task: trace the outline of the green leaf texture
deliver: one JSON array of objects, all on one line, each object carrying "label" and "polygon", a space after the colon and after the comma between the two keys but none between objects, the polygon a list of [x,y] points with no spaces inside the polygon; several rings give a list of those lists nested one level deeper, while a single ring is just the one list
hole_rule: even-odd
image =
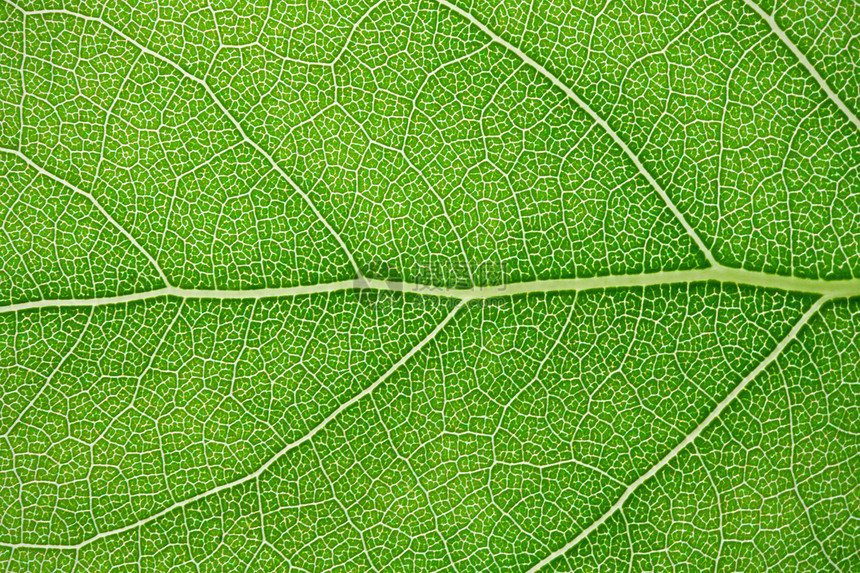
[{"label": "green leaf texture", "polygon": [[860,6],[854,1],[425,0],[187,1],[4,0],[0,7],[0,569],[11,572],[612,572],[860,571],[860,119]]}]

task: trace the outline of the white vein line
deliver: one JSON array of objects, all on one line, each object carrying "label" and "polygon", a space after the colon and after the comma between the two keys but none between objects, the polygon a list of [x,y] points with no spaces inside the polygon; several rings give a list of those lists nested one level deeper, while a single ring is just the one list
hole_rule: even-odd
[{"label": "white vein line", "polygon": [[841,99],[830,87],[807,58],[789,38],[776,22],[774,17],[765,12],[760,6],[751,0],[744,0],[747,5],[753,10],[769,25],[771,29],[790,50],[796,56],[799,61],[808,71],[827,95],[857,128],[860,129],[860,121],[857,116],[853,113]]},{"label": "white vein line", "polygon": [[496,297],[564,291],[639,287],[711,281],[818,294],[832,298],[860,296],[860,279],[826,281],[783,276],[722,267],[713,267],[705,269],[672,271],[634,275],[623,275],[568,279],[553,279],[465,289],[445,288],[413,283],[364,279],[288,287],[250,290],[206,290],[171,287],[119,296],[84,299],[50,299],[0,306],[0,313],[24,311],[32,309],[59,307],[90,307],[111,304],[119,304],[168,296],[183,298],[218,299],[255,299],[298,296],[362,289],[469,300],[487,299]]},{"label": "white vein line", "polygon": [[63,185],[74,192],[88,199],[109,223],[115,227],[123,236],[129,240],[132,244],[152,265],[165,285],[169,286],[171,284],[163,270],[150,253],[139,244],[132,234],[116,221],[103,207],[96,199],[93,195],[79,188],[62,178],[47,170],[32,160],[21,152],[17,150],[5,148],[0,148],[0,152],[10,154],[15,156],[26,163],[40,174],[49,178]]},{"label": "white vein line", "polygon": [[699,425],[658,462],[631,484],[627,488],[619,498],[607,511],[570,541],[545,557],[529,569],[526,573],[535,573],[555,559],[563,555],[579,543],[611,517],[641,485],[654,476],[664,467],[672,461],[679,453],[696,439],[737,397],[746,387],[755,378],[766,368],[781,355],[786,346],[796,339],[799,332],[818,311],[823,304],[834,297],[825,296],[818,299],[801,317],[789,332],[761,362],[735,386],[732,390]]},{"label": "white vein line", "polygon": [[98,540],[138,528],[171,512],[219,492],[232,488],[255,479],[262,474],[287,453],[311,439],[336,417],[374,390],[436,337],[439,332],[456,316],[458,312],[468,301],[463,299],[443,318],[432,331],[406,353],[383,374],[366,388],[342,404],[306,434],[297,440],[286,445],[252,473],[228,483],[223,484],[171,505],[160,511],[126,526],[101,533],[73,545],[32,544],[24,543],[0,543],[0,547],[30,549],[78,550]]},{"label": "white vein line", "polygon": [[46,389],[50,386],[57,374],[75,352],[80,344],[86,337],[91,325],[94,312],[90,311],[85,324],[77,338],[66,354],[61,357],[56,366],[45,379],[44,383],[26,405],[2,434],[0,438],[6,439],[10,446],[9,436],[30,409],[33,408]]},{"label": "white vein line", "polygon": [[437,2],[455,12],[477,27],[494,41],[512,52],[561,90],[592,118],[595,122],[599,124],[632,161],[638,170],[655,190],[697,246],[703,253],[709,263],[714,266],[719,265],[706,245],[662,187],[647,170],[638,157],[604,119],[599,115],[569,87],[553,74],[526,54],[516,46],[501,37],[467,11],[446,0],[437,0]]},{"label": "white vein line", "polygon": [[148,48],[109,23],[98,17],[89,16],[65,9],[34,10],[30,11],[25,10],[10,0],[4,0],[10,5],[25,15],[61,14],[100,24],[133,46],[141,52],[159,60],[176,70],[185,78],[201,86],[214,103],[239,133],[242,138],[265,158],[276,172],[283,177],[298,195],[299,194],[318,219],[333,236],[347,257],[358,277],[363,276],[352,254],[341,237],[321,214],[309,197],[266,151],[246,134],[242,126],[231,114],[212,90],[206,81],[193,75],[172,60]]}]

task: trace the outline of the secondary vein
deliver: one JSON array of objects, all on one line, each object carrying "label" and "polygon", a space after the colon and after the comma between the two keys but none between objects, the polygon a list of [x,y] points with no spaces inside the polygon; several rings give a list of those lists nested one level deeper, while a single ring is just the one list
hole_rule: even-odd
[{"label": "secondary vein", "polygon": [[135,238],[129,231],[111,216],[92,194],[85,191],[46,169],[19,151],[12,149],[4,148],[0,148],[0,153],[7,153],[15,156],[24,162],[40,174],[64,186],[74,192],[86,198],[99,212],[107,221],[111,225],[118,231],[147,259],[154,268],[164,285],[171,285],[164,271],[154,258]]},{"label": "secondary vein", "polygon": [[631,495],[643,484],[668,464],[685,448],[690,444],[715,420],[760,373],[779,357],[788,344],[795,340],[799,332],[818,311],[825,302],[832,300],[833,296],[825,296],[818,299],[801,317],[789,332],[763,360],[733,388],[731,392],[719,403],[701,423],[658,462],[633,482],[627,488],[614,504],[604,513],[570,541],[543,558],[529,569],[526,573],[536,573],[557,558],[564,555],[610,518],[614,513],[620,509]]},{"label": "secondary vein", "polygon": [[831,101],[842,111],[850,122],[860,130],[860,119],[853,113],[836,93],[831,88],[800,49],[791,41],[783,30],[777,24],[774,16],[767,13],[756,3],[751,0],[744,0],[746,4],[762,18],[781,41],[796,57],[801,64],[811,75],[823,90]]},{"label": "secondary vein", "polygon": [[340,235],[320,212],[307,194],[281,167],[272,156],[255,141],[247,135],[243,127],[237,119],[230,113],[205,80],[197,77],[175,62],[158,52],[147,47],[109,23],[99,17],[89,16],[66,9],[25,10],[10,0],[4,0],[10,5],[25,15],[46,14],[61,14],[100,24],[141,52],[159,60],[173,68],[184,77],[200,86],[207,94],[228,121],[232,124],[244,141],[253,147],[290,186],[305,202],[317,218],[333,236],[346,256],[358,277],[363,276],[355,260],[353,255]]},{"label": "secondary vein", "polygon": [[697,246],[702,252],[709,263],[716,266],[717,262],[710,250],[662,187],[645,167],[636,155],[614,129],[568,86],[552,73],[525,53],[518,47],[498,35],[469,12],[446,0],[437,0],[438,3],[457,13],[479,29],[493,40],[515,54],[523,61],[549,80],[554,85],[560,89],[603,128],[634,164],[638,170],[655,190]]},{"label": "secondary vein", "polygon": [[227,483],[215,487],[191,497],[173,504],[147,517],[120,528],[102,532],[76,544],[65,545],[55,544],[0,543],[0,547],[14,548],[74,550],[80,549],[98,540],[138,528],[167,514],[194,502],[255,479],[266,471],[283,456],[311,439],[344,411],[369,394],[437,336],[468,301],[462,299],[436,326],[433,330],[407,352],[384,373],[366,388],[339,406],[301,438],[286,445],[252,473]]}]

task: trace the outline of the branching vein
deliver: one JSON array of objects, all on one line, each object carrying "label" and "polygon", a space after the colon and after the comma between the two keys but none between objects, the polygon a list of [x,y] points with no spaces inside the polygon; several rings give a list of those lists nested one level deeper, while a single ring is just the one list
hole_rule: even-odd
[{"label": "branching vein", "polygon": [[767,13],[756,3],[752,0],[744,0],[746,4],[758,14],[770,27],[776,35],[790,50],[807,70],[827,95],[830,100],[834,102],[847,118],[856,127],[860,130],[860,120],[847,106],[838,95],[831,88],[807,58],[789,38],[776,22],[774,16]]},{"label": "branching vein", "polygon": [[670,451],[656,464],[630,484],[614,504],[594,522],[579,533],[575,538],[543,558],[529,569],[527,573],[535,573],[574,547],[610,518],[615,512],[619,510],[636,490],[668,464],[685,448],[694,442],[699,435],[728,407],[747,386],[753,380],[781,355],[786,346],[796,339],[800,331],[825,303],[833,297],[825,296],[818,299],[801,317],[789,332],[763,360],[732,389],[729,393],[699,425]]},{"label": "branching vein", "polygon": [[604,129],[634,164],[638,170],[655,190],[712,266],[718,266],[717,262],[710,250],[666,192],[617,132],[568,86],[543,66],[524,53],[521,49],[498,35],[469,12],[446,0],[436,0],[442,5],[455,12],[477,27],[494,41],[512,52],[546,78],[554,85],[560,89]]},{"label": "branching vein", "polygon": [[167,286],[171,285],[164,271],[151,254],[137,241],[133,235],[111,216],[97,200],[93,195],[81,189],[46,169],[19,151],[5,148],[0,148],[0,153],[7,153],[15,156],[25,162],[39,173],[63,185],[74,192],[84,197],[91,202],[103,217],[137,249],[150,263],[156,271],[163,282]]},{"label": "branching vein", "polygon": [[348,248],[343,239],[320,212],[307,194],[281,167],[268,152],[261,147],[258,143],[248,136],[240,123],[227,109],[205,80],[198,78],[170,59],[155,51],[148,48],[101,18],[89,16],[65,9],[26,11],[9,0],[5,1],[26,15],[43,14],[61,14],[100,24],[142,52],[163,62],[174,69],[187,79],[202,87],[222,113],[235,128],[243,139],[265,158],[271,166],[305,202],[319,220],[336,240],[350,262],[358,277],[363,276],[353,256],[352,251]]},{"label": "branching vein", "polygon": [[312,439],[344,411],[372,392],[417,353],[435,338],[457,314],[468,301],[462,300],[442,319],[430,333],[408,351],[383,374],[371,384],[335,409],[307,433],[300,438],[286,445],[256,470],[241,478],[221,485],[171,505],[156,513],[123,527],[102,532],[76,544],[62,545],[0,543],[0,547],[75,550],[79,549],[101,539],[139,528],[173,511],[215,494],[255,479],[266,471],[286,454]]}]

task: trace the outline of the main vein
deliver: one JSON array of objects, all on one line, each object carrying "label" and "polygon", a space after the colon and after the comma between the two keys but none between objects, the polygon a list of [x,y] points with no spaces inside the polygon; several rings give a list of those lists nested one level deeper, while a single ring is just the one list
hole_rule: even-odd
[{"label": "main vein", "polygon": [[219,299],[255,299],[307,295],[340,291],[366,289],[459,299],[464,301],[526,294],[613,288],[643,287],[669,284],[711,281],[818,294],[831,298],[860,296],[860,279],[826,281],[766,274],[759,272],[716,266],[711,268],[630,275],[617,275],[582,278],[554,279],[460,289],[405,282],[365,279],[349,280],[310,285],[250,290],[207,290],[167,287],[144,292],[101,298],[42,300],[15,304],[0,307],[0,312],[14,312],[40,308],[69,306],[86,307],[133,302],[167,296],[186,298]]},{"label": "main vein", "polygon": [[763,360],[736,385],[731,391],[692,432],[686,436],[658,462],[628,486],[624,492],[608,510],[570,541],[546,556],[528,570],[527,573],[535,573],[574,547],[605,522],[617,511],[621,508],[630,496],[644,483],[672,461],[682,450],[690,444],[729,406],[746,387],[753,380],[766,368],[779,357],[787,345],[796,339],[799,332],[818,311],[824,303],[832,299],[832,296],[825,296],[818,299],[802,316],[789,332]]}]

